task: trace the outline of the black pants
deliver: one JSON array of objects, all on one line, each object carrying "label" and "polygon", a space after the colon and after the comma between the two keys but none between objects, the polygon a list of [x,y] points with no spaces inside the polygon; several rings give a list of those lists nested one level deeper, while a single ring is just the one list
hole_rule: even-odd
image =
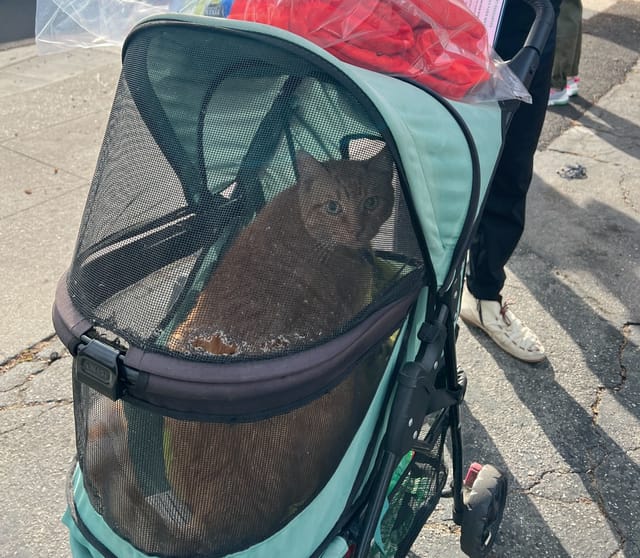
[{"label": "black pants", "polygon": [[[476,298],[487,300],[501,300],[500,295],[506,278],[504,268],[516,247],[524,230],[526,197],[533,174],[533,160],[546,113],[555,46],[555,25],[541,58],[540,63],[529,89],[533,102],[529,104],[522,103],[514,115],[504,141],[504,145],[493,180],[490,186],[486,203],[476,234],[470,246],[467,284],[470,291]],[[524,42],[532,20],[530,8],[521,1],[510,1],[507,5],[503,18],[496,48],[497,53],[505,60],[512,58]],[[559,1],[554,6],[557,15]]]}]

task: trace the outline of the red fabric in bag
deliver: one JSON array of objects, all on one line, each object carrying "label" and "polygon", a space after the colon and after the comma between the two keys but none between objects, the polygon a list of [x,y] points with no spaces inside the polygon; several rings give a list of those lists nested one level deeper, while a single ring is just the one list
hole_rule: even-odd
[{"label": "red fabric in bag", "polygon": [[448,0],[235,0],[228,17],[269,24],[292,32],[305,38],[324,48],[343,61],[375,71],[409,78],[432,89],[449,98],[461,100],[473,87],[491,78],[491,61],[485,28],[479,20],[464,7]]}]

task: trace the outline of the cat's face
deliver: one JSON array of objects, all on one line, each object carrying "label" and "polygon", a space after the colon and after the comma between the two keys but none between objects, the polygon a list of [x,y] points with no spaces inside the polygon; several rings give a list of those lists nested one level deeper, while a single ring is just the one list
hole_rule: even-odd
[{"label": "cat's face", "polygon": [[309,234],[325,248],[329,249],[339,246],[358,248],[367,247],[382,225],[391,215],[394,202],[394,192],[392,184],[393,172],[393,163],[389,151],[385,148],[372,158],[364,161],[353,160],[331,160],[321,163],[305,152],[298,152],[296,162],[299,175],[299,204],[303,221]]}]

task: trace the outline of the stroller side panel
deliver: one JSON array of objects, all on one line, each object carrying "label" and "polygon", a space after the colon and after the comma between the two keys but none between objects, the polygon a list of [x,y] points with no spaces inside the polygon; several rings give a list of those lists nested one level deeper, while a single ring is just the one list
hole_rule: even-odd
[{"label": "stroller side panel", "polygon": [[[390,383],[401,349],[397,342],[386,369],[370,407],[357,433],[332,477],[316,498],[283,529],[265,540],[243,551],[229,554],[227,558],[272,558],[276,556],[286,556],[290,558],[309,558],[321,544],[341,516],[351,497],[356,478],[361,467],[366,467],[370,473],[371,467],[363,461],[372,438],[379,427],[378,422],[386,401]],[[112,530],[94,508],[88,496],[80,469],[75,470],[72,482],[74,512],[97,541],[118,557],[146,558],[150,555],[139,551]],[[398,336],[415,337],[421,320],[417,314],[411,324],[406,324]],[[86,540],[67,512],[65,521],[77,539],[76,544],[84,548]],[[325,551],[329,558],[338,556],[343,544],[338,541],[330,544]],[[95,549],[89,544],[87,551],[94,553]],[[92,558],[95,554],[87,554]]]}]

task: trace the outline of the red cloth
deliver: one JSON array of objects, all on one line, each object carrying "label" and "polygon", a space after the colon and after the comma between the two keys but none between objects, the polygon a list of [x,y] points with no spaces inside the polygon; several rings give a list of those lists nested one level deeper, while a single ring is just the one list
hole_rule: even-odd
[{"label": "red cloth", "polygon": [[307,39],[324,48],[343,61],[379,72],[410,78],[452,99],[461,99],[471,88],[491,78],[491,63],[485,27],[479,20],[463,6],[450,0],[235,0],[228,18],[265,23],[290,31]]}]

